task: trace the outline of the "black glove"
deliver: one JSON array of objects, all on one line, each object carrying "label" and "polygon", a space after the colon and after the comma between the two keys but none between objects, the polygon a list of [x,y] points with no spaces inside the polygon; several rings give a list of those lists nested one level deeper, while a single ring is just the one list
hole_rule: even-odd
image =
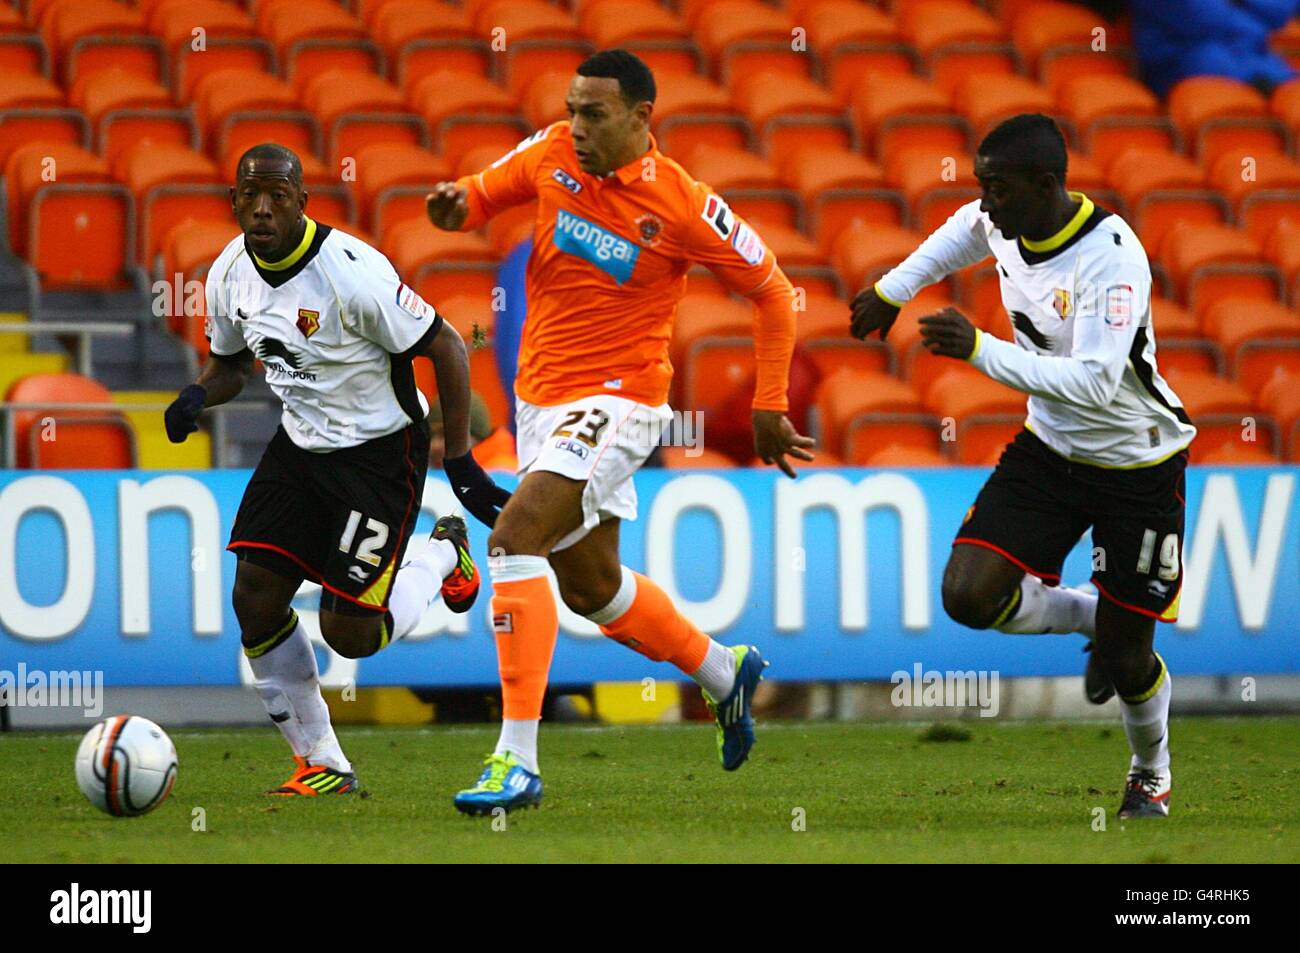
[{"label": "black glove", "polygon": [[465,509],[486,526],[493,527],[501,510],[510,498],[510,493],[498,486],[482,468],[469,452],[459,458],[444,458],[444,470],[457,498]]},{"label": "black glove", "polygon": [[188,435],[198,429],[197,421],[204,408],[207,393],[205,388],[197,384],[191,384],[182,390],[178,396],[164,412],[165,426],[168,438],[173,443],[183,443]]}]

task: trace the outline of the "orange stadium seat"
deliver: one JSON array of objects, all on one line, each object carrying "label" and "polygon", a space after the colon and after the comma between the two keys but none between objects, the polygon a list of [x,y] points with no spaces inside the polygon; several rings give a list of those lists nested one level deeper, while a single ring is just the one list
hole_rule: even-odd
[{"label": "orange stadium seat", "polygon": [[6,32],[0,29],[0,72],[6,75],[19,74],[29,74],[50,77],[51,71],[48,51],[39,35],[32,32]]},{"label": "orange stadium seat", "polygon": [[1276,465],[1280,458],[1257,444],[1236,441],[1220,444],[1207,452],[1198,455],[1198,463],[1202,465],[1230,465],[1234,466],[1251,465]]},{"label": "orange stadium seat", "polygon": [[542,0],[491,0],[473,14],[475,25],[482,36],[501,36],[504,41],[504,56],[494,51],[498,75],[515,94],[523,91],[537,74],[554,70],[573,71],[593,50],[589,41],[583,36],[570,12]]},{"label": "orange stadium seat", "polygon": [[1203,338],[1185,338],[1159,341],[1157,357],[1158,365],[1162,372],[1167,370],[1190,371],[1220,375],[1226,372],[1227,366],[1222,350],[1215,342]]},{"label": "orange stadium seat", "polygon": [[451,168],[445,160],[421,148],[403,143],[375,143],[361,148],[356,155],[356,179],[359,195],[358,210],[361,221],[368,222],[373,232],[383,234],[388,221],[425,218],[425,196],[439,182],[451,178]]},{"label": "orange stadium seat", "polygon": [[35,74],[6,74],[0,86],[0,169],[14,150],[27,143],[42,141],[78,146],[89,149],[92,145],[91,128],[85,116],[77,109],[67,107],[63,90],[51,80]]},{"label": "orange stadium seat", "polygon": [[959,207],[982,195],[974,176],[972,159],[965,153],[953,154],[949,152],[919,147],[893,154],[885,164],[887,180],[901,191],[910,209],[909,223],[918,231],[928,235],[942,224]]},{"label": "orange stadium seat", "polygon": [[723,87],[704,77],[683,75],[659,86],[651,125],[662,150],[679,158],[688,154],[696,145],[705,144],[746,148],[751,144],[748,123],[733,109],[730,94]]},{"label": "orange stadium seat", "polygon": [[831,262],[840,276],[842,284],[850,298],[859,290],[873,283],[916,249],[926,236],[905,228],[867,223],[854,223],[844,229],[834,244],[831,254]]},{"label": "orange stadium seat", "polygon": [[384,50],[390,73],[404,89],[418,79],[435,72],[452,71],[486,77],[491,69],[491,53],[488,42],[476,29],[467,10],[462,7],[433,0],[389,3],[378,9],[370,23],[371,32]]},{"label": "orange stadium seat", "polygon": [[847,104],[854,89],[864,76],[876,74],[905,75],[913,73],[917,64],[914,48],[902,42],[895,20],[881,10],[850,0],[817,0],[798,15],[799,23],[806,23],[808,44],[818,55],[827,85],[840,103]]},{"label": "orange stadium seat", "polygon": [[229,242],[239,234],[239,227],[232,214],[228,214],[224,219],[185,219],[173,226],[164,238],[162,245],[162,261],[161,276],[168,279],[178,274],[186,281],[203,277],[211,264]]},{"label": "orange stadium seat", "polygon": [[393,263],[399,274],[428,301],[436,302],[458,293],[491,294],[496,285],[496,263],[486,239],[473,233],[450,233],[431,228],[427,220],[412,220],[392,223],[380,238],[380,247]]},{"label": "orange stadium seat", "polygon": [[[950,465],[951,461],[939,451],[917,446],[911,446],[895,443],[891,443],[877,449],[870,447],[866,447],[869,451],[861,464],[868,467],[891,468],[920,468],[943,467]],[[854,461],[849,461],[850,465],[854,465]]]},{"label": "orange stadium seat", "polygon": [[806,226],[824,252],[828,253],[842,229],[856,221],[900,226],[906,219],[907,209],[902,194],[885,186],[883,170],[875,163],[857,153],[845,150],[805,149],[788,153],[778,165],[783,182],[797,191],[808,216]]},{"label": "orange stadium seat", "polygon": [[325,154],[329,163],[336,164],[348,156],[355,156],[363,146],[381,142],[395,142],[428,147],[430,138],[426,122],[419,116],[407,111],[406,99],[395,85],[372,74],[352,69],[331,69],[318,72],[301,86],[303,104],[316,116],[326,140]]},{"label": "orange stadium seat", "polygon": [[139,144],[122,153],[114,165],[115,174],[128,187],[135,199],[140,220],[138,254],[147,266],[159,251],[164,237],[174,224],[186,218],[218,218],[230,213],[229,182],[224,182],[217,164],[205,155],[182,146],[150,144]]},{"label": "orange stadium seat", "polygon": [[568,70],[546,72],[535,75],[524,91],[520,99],[522,114],[528,126],[533,129],[542,129],[555,122],[568,118],[566,99],[573,74]]},{"label": "orange stadium seat", "polygon": [[736,212],[758,227],[770,223],[798,228],[802,221],[802,205],[797,193],[783,185],[774,166],[760,157],[740,149],[701,144],[677,159],[697,179],[706,183],[726,199]]},{"label": "orange stadium seat", "polygon": [[960,0],[929,0],[923,3],[909,4],[897,11],[901,35],[914,45],[938,85],[950,91],[965,77],[996,75],[998,85],[1017,71],[1018,63],[1015,49],[1007,40],[1004,24],[987,12]]},{"label": "orange stadium seat", "polygon": [[[1055,111],[1055,103],[1051,93],[1046,88],[1025,77],[1011,76],[1001,77],[991,83],[986,76],[964,74],[954,82],[953,102],[957,111],[967,119],[976,142],[999,123],[1015,115],[1023,113],[1051,113]],[[1071,140],[1072,127],[1064,117],[1056,116],[1057,120],[1066,136],[1067,142]]]},{"label": "orange stadium seat", "polygon": [[804,310],[797,315],[796,336],[797,341],[824,379],[843,368],[872,373],[892,373],[893,354],[886,344],[874,338],[867,341],[858,341],[848,336],[849,310],[846,300],[810,292],[804,302]]},{"label": "orange stadium seat", "polygon": [[824,254],[811,240],[795,229],[768,221],[758,229],[761,238],[770,249],[795,287],[804,289],[804,293],[835,296],[840,293],[839,280]]},{"label": "orange stadium seat", "polygon": [[1232,370],[1232,377],[1253,393],[1258,393],[1265,382],[1277,372],[1300,373],[1300,315],[1280,303],[1250,298],[1225,297],[1219,300],[1206,312],[1204,326],[1206,335],[1218,341]]},{"label": "orange stadium seat", "polygon": [[139,10],[108,0],[76,0],[52,5],[41,21],[41,32],[58,65],[58,72],[69,84],[81,75],[101,69],[117,68],[161,81],[166,73],[162,43],[158,38],[147,34],[143,17]]},{"label": "orange stadium seat", "polygon": [[953,114],[949,97],[943,90],[927,80],[914,76],[868,74],[858,81],[850,95],[852,114],[867,152],[883,164],[896,152],[917,147],[926,147],[955,154],[968,152],[970,145],[969,127],[964,119]]},{"label": "orange stadium seat", "polygon": [[1221,154],[1211,168],[1210,180],[1236,208],[1236,223],[1258,239],[1266,239],[1278,222],[1287,218],[1300,220],[1300,163],[1279,152],[1257,151],[1243,154],[1234,149]]},{"label": "orange stadium seat", "polygon": [[296,89],[286,81],[261,70],[242,67],[228,67],[207,72],[192,83],[190,99],[199,129],[209,147],[219,144],[221,137],[247,113],[254,113],[261,122],[288,113],[295,113],[301,109],[299,96]]},{"label": "orange stadium seat", "polygon": [[382,51],[369,36],[363,23],[340,6],[327,0],[260,0],[255,16],[259,30],[272,42],[285,75],[300,88],[317,73],[338,69],[379,72],[384,65]]},{"label": "orange stadium seat", "polygon": [[1191,461],[1198,464],[1204,455],[1227,444],[1240,443],[1262,443],[1272,451],[1277,450],[1278,438],[1276,422],[1266,415],[1258,414],[1248,391],[1238,383],[1213,375],[1171,370],[1164,377],[1182,401],[1184,407],[1198,429],[1198,434],[1191,447]]},{"label": "orange stadium seat", "polygon": [[1286,218],[1278,221],[1266,239],[1265,248],[1267,259],[1278,267],[1289,289],[1288,298],[1293,305],[1300,304],[1300,214],[1293,218]]},{"label": "orange stadium seat", "polygon": [[[1126,132],[1153,128],[1157,134],[1152,137],[1158,148],[1169,148],[1174,142],[1172,122],[1162,112],[1158,98],[1143,84],[1127,75],[1086,74],[1063,79],[1055,92],[1057,107],[1071,121],[1078,134],[1079,141],[1104,168],[1117,153],[1113,144],[1104,144],[1099,150],[1096,138],[1109,130],[1120,129]],[[1144,144],[1140,140],[1132,142],[1124,141],[1125,147]]]},{"label": "orange stadium seat", "polygon": [[1279,85],[1274,91],[1270,99],[1270,112],[1282,121],[1284,125],[1291,133],[1294,139],[1300,139],[1300,77]]},{"label": "orange stadium seat", "polygon": [[1277,267],[1262,262],[1262,244],[1248,233],[1222,225],[1192,225],[1182,224],[1172,230],[1162,248],[1161,257],[1182,298],[1198,316],[1205,315],[1219,298],[1236,295],[1281,301],[1282,283]]},{"label": "orange stadium seat", "polygon": [[919,389],[923,389],[937,376],[951,369],[954,363],[949,359],[931,354],[923,347],[919,318],[957,304],[946,294],[946,288],[941,284],[924,289],[904,306],[888,335],[886,343],[893,355],[893,363],[899,375]]},{"label": "orange stadium seat", "polygon": [[1129,213],[1129,220],[1150,254],[1159,255],[1165,238],[1175,226],[1182,224],[1212,225],[1228,220],[1228,205],[1221,195],[1206,188],[1205,171],[1190,160],[1173,153],[1131,149],[1114,160],[1108,171],[1110,182],[1122,198]]},{"label": "orange stadium seat", "polygon": [[1285,374],[1269,379],[1258,395],[1258,406],[1272,417],[1284,439],[1285,458],[1291,462],[1300,461],[1300,377]]},{"label": "orange stadium seat", "polygon": [[685,22],[653,0],[587,0],[577,9],[581,28],[597,49],[625,48],[639,55],[657,75],[693,74],[701,64],[701,53],[693,40]]},{"label": "orange stadium seat", "polygon": [[729,456],[703,446],[694,448],[668,446],[661,449],[662,466],[668,469],[736,469],[737,465]]},{"label": "orange stadium seat", "polygon": [[1202,333],[1201,324],[1193,313],[1172,299],[1159,297],[1152,297],[1152,323],[1157,341],[1195,339],[1200,337]]},{"label": "orange stadium seat", "polygon": [[702,49],[713,64],[715,73],[725,85],[733,75],[746,76],[769,72],[809,76],[815,71],[812,52],[793,48],[792,31],[795,25],[786,12],[755,0],[721,0],[707,6],[693,23],[693,32]]},{"label": "orange stadium seat", "polygon": [[687,352],[692,342],[707,337],[736,337],[752,339],[753,307],[748,301],[725,294],[687,292],[679,302],[674,320],[670,350],[670,360],[676,368],[685,367]]},{"label": "orange stadium seat", "polygon": [[824,379],[819,387],[816,403],[819,445],[851,462],[860,462],[869,450],[893,443],[935,449],[939,447],[937,422],[923,413],[919,396],[911,386],[891,376],[844,368]]},{"label": "orange stadium seat", "polygon": [[218,0],[168,0],[150,7],[146,15],[148,29],[160,38],[173,78],[173,88],[183,100],[190,85],[201,76],[213,70],[234,67],[270,68],[274,66],[274,52],[269,42],[258,35],[253,18],[237,6]]},{"label": "orange stadium seat", "polygon": [[517,114],[515,98],[490,80],[474,74],[460,71],[438,71],[420,78],[407,88],[407,101],[413,110],[424,118],[433,134],[433,143],[438,152],[457,162],[472,149],[486,145],[494,148],[498,157],[508,151],[529,133],[527,125]]},{"label": "orange stadium seat", "polygon": [[198,146],[197,132],[190,111],[176,108],[169,90],[159,83],[136,74],[115,69],[106,69],[84,75],[73,84],[70,98],[85,114],[97,132],[98,152],[111,162],[121,150],[138,142],[165,143],[193,148]]},{"label": "orange stadium seat", "polygon": [[1210,165],[1224,149],[1256,150],[1261,148],[1280,151],[1286,146],[1283,124],[1268,114],[1268,101],[1261,93],[1246,83],[1225,77],[1197,76],[1180,81],[1168,94],[1168,112],[1183,137],[1201,161]]},{"label": "orange stadium seat", "polygon": [[724,404],[738,392],[752,390],[754,375],[753,338],[733,336],[726,337],[704,336],[691,341],[687,347],[684,366],[681,371],[681,399],[683,408],[708,414],[721,411]]},{"label": "orange stadium seat", "polygon": [[855,131],[843,108],[821,85],[806,77],[785,74],[765,73],[756,75],[746,74],[741,81],[732,83],[733,101],[749,122],[759,141],[766,157],[779,165],[793,152],[805,149],[834,150],[852,150],[855,146]]},{"label": "orange stadium seat", "polygon": [[1045,56],[1063,48],[1076,50],[1081,47],[1090,50],[1094,39],[1094,30],[1102,24],[1098,15],[1077,5],[1059,2],[1038,2],[1017,12],[1013,17],[1008,18],[1012,24],[1012,40],[1027,69],[1032,73],[1039,72]]},{"label": "orange stadium seat", "polygon": [[476,333],[481,335],[485,341],[490,341],[494,338],[496,313],[492,307],[494,295],[470,294],[455,294],[433,303],[439,313],[454,327],[458,330],[468,346],[473,344]]},{"label": "orange stadium seat", "polygon": [[[55,184],[108,184],[112,179],[110,168],[104,160],[85,149],[68,144],[36,142],[19,146],[10,152],[4,170],[9,232],[9,247],[19,256],[26,257],[28,252],[29,216],[37,191]],[[94,249],[97,258],[105,249]],[[119,258],[122,262],[131,260]]]},{"label": "orange stadium seat", "polygon": [[[56,408],[14,413],[16,461],[20,469],[130,469],[136,465],[134,434],[126,418],[114,408],[112,394],[97,381],[71,373],[30,375],[18,381],[9,390],[5,400],[16,403],[71,403],[104,404],[104,410],[63,410]],[[42,440],[42,432],[52,419],[57,439]]]}]

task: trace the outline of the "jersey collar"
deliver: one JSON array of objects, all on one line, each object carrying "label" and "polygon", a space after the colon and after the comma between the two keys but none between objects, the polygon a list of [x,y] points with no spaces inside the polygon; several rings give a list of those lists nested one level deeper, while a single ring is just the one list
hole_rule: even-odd
[{"label": "jersey collar", "polygon": [[306,223],[303,238],[295,249],[283,259],[275,262],[266,262],[245,246],[257,272],[271,287],[278,287],[284,284],[300,273],[315,256],[324,240],[332,229],[327,225],[319,225],[309,217],[305,217]]},{"label": "jersey collar", "polygon": [[1099,222],[1110,214],[1107,210],[1099,208],[1082,192],[1068,192],[1069,196],[1080,203],[1080,207],[1068,223],[1055,234],[1046,239],[1036,241],[1019,237],[1016,242],[1024,261],[1031,265],[1040,263],[1049,259],[1060,253],[1075,243],[1095,227]]},{"label": "jersey collar", "polygon": [[649,134],[649,147],[647,151],[637,158],[614,171],[613,175],[622,185],[628,185],[639,179],[642,174],[644,160],[648,157],[657,160],[660,156],[657,144],[653,134]]}]

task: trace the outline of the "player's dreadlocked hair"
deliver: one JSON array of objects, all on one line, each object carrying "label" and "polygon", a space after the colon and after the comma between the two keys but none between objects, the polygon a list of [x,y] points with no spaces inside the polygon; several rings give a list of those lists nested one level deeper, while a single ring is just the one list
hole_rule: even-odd
[{"label": "player's dreadlocked hair", "polygon": [[600,51],[586,59],[577,69],[577,74],[584,77],[613,78],[619,81],[621,94],[628,106],[644,101],[654,102],[656,97],[656,85],[652,72],[646,63],[634,54],[622,49]]},{"label": "player's dreadlocked hair", "polygon": [[241,155],[237,167],[237,177],[242,175],[245,163],[250,159],[277,160],[285,162],[289,165],[289,177],[292,184],[297,188],[301,188],[303,183],[303,172],[300,159],[293,151],[281,145],[273,143],[264,143],[253,146]]},{"label": "player's dreadlocked hair", "polygon": [[1043,114],[1020,114],[1004,121],[987,134],[978,147],[977,154],[997,159],[1028,175],[1051,173],[1064,184],[1067,165],[1067,155],[1064,137],[1053,119]]}]

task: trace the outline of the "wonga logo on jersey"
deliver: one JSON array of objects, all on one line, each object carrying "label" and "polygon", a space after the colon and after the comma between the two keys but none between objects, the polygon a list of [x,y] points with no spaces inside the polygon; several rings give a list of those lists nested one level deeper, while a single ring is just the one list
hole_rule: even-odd
[{"label": "wonga logo on jersey", "polygon": [[557,214],[553,242],[561,251],[583,258],[607,273],[621,285],[631,277],[640,249],[636,244],[578,216],[569,213],[561,209]]}]

